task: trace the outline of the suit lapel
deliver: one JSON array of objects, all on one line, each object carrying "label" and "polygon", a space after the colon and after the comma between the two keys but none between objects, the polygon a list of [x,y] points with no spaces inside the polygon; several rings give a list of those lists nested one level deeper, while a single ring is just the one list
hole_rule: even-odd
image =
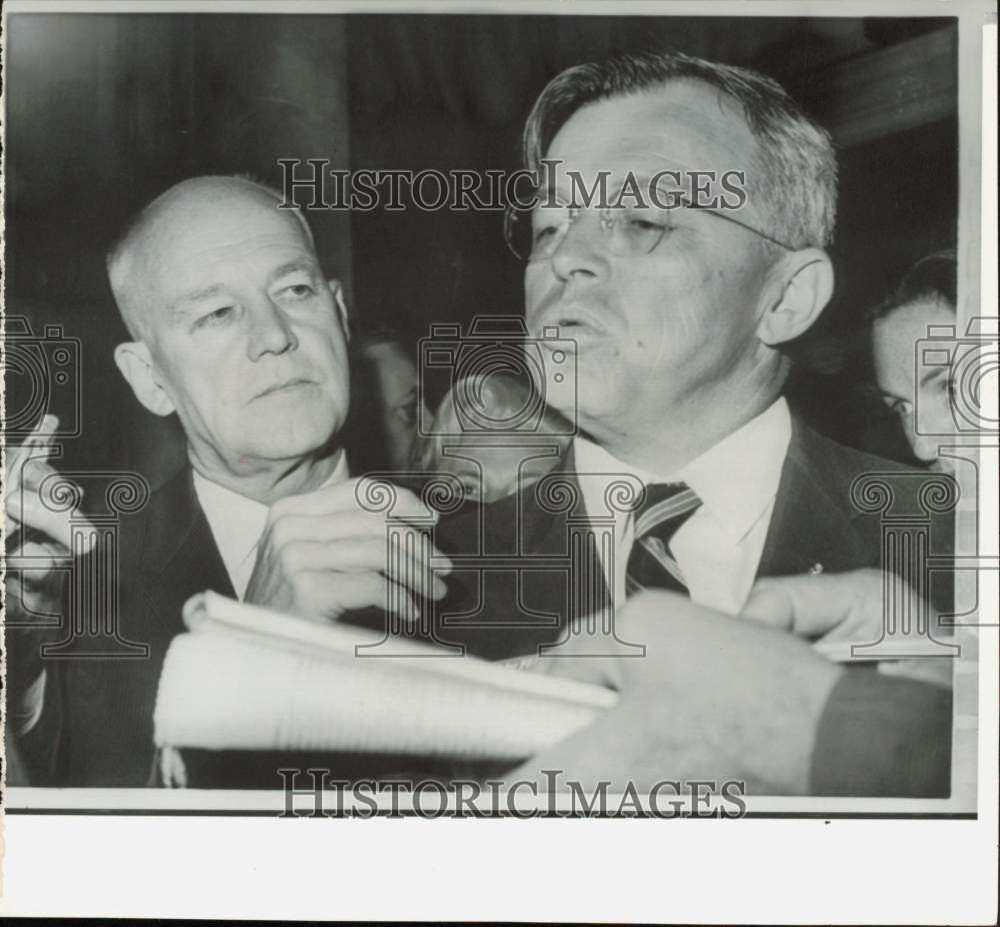
[{"label": "suit lapel", "polygon": [[[581,486],[576,473],[575,455],[571,443],[562,458],[546,477],[560,476],[566,482],[566,497],[574,500],[570,509],[555,512],[540,505],[536,492],[537,484],[527,487],[521,492],[512,497],[521,508],[523,549],[527,554],[568,558],[572,552],[570,541],[570,516],[578,518],[586,513]],[[571,620],[591,611],[600,603],[607,605],[610,595],[604,576],[603,564],[597,562],[582,575],[578,569],[569,574],[563,573],[565,580],[561,583],[553,571],[526,576],[526,588],[531,592],[530,599],[534,608],[559,615],[562,620]],[[586,585],[577,588],[577,595],[570,595],[571,584],[582,582]]]},{"label": "suit lapel", "polygon": [[783,469],[765,545],[757,573],[758,577],[788,575],[812,571],[839,572],[857,567],[859,550],[867,545],[854,526],[854,519],[842,500],[847,498],[842,476],[831,472],[828,458],[815,435],[794,418],[792,438]]},{"label": "suit lapel", "polygon": [[190,467],[186,467],[156,494],[150,510],[140,568],[148,606],[156,616],[157,623],[170,636],[183,630],[181,612],[185,601],[195,593],[209,589],[231,597],[235,594],[206,518],[195,495]]}]

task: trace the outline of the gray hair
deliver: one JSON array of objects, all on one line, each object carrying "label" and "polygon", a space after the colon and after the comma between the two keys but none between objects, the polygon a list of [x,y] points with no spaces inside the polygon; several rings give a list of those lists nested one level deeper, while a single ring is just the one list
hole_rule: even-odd
[{"label": "gray hair", "polygon": [[749,195],[761,204],[762,212],[770,223],[769,234],[795,248],[826,247],[832,242],[836,215],[837,161],[829,134],[809,118],[785,90],[771,78],[745,68],[721,64],[675,52],[647,53],[625,55],[601,62],[574,66],[557,75],[543,90],[530,113],[523,136],[524,158],[529,169],[540,173],[541,160],[559,128],[581,107],[592,102],[659,88],[673,79],[697,79],[709,84],[739,104],[757,144],[748,176]]}]

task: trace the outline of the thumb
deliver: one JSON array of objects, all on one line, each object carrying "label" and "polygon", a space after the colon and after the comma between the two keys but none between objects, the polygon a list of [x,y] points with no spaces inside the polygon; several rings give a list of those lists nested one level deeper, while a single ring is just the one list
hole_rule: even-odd
[{"label": "thumb", "polygon": [[779,625],[802,637],[813,638],[824,636],[839,629],[847,633],[856,630],[857,625],[866,623],[872,616],[880,617],[882,601],[882,574],[879,570],[865,569],[836,574],[800,575],[772,578],[760,581],[751,594],[746,611],[750,616],[763,621],[762,613],[771,610],[783,624]]},{"label": "thumb", "polygon": [[771,578],[759,580],[754,586],[742,611],[742,616],[765,626],[789,632],[793,630],[795,619],[793,590],[786,584],[785,579],[793,579],[789,577],[775,579]]}]

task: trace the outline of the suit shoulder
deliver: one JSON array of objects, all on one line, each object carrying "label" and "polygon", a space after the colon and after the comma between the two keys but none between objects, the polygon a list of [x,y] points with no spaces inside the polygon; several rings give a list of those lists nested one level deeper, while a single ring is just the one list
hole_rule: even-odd
[{"label": "suit shoulder", "polygon": [[810,470],[829,473],[850,481],[865,474],[888,473],[905,475],[924,475],[928,472],[914,466],[878,456],[841,444],[815,431],[798,420],[795,425],[790,453],[797,455]]},{"label": "suit shoulder", "polygon": [[[793,442],[794,453],[799,455],[799,464],[822,482],[830,495],[849,509],[853,517],[878,511],[879,499],[884,498],[895,514],[909,514],[929,516],[943,526],[941,544],[950,535],[954,505],[958,501],[960,490],[951,475],[916,467],[863,452],[840,444],[802,425]],[[876,495],[870,498],[875,509],[859,505],[859,500],[878,488]],[[858,482],[867,477],[873,481],[869,487],[861,487]]]},{"label": "suit shoulder", "polygon": [[189,467],[184,467],[156,485],[145,482],[145,502],[134,511],[122,517],[119,522],[122,542],[121,548],[125,557],[130,558],[141,553],[150,535],[170,531],[170,526],[183,519],[186,512],[190,510],[194,496]]}]

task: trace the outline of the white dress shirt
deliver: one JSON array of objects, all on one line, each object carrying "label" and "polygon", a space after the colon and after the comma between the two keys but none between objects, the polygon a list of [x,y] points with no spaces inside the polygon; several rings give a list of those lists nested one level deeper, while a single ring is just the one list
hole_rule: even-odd
[{"label": "white dress shirt", "polygon": [[[256,561],[257,548],[265,527],[268,511],[267,506],[207,479],[195,470],[193,474],[195,493],[208,522],[228,575],[238,598],[243,598]],[[321,488],[345,481],[349,475],[346,456],[341,450],[334,470]]]},{"label": "white dress shirt", "polygon": [[[676,472],[650,474],[620,461],[598,445],[580,436],[574,440],[575,468],[581,474],[631,474],[644,484],[685,482],[703,502],[676,532],[669,545],[686,581],[693,602],[730,614],[739,614],[747,600],[760,561],[791,436],[791,418],[786,401],[781,397],[768,409]],[[616,521],[614,576],[610,576],[607,560],[602,560],[608,589],[613,589],[616,608],[624,604],[626,597],[626,568],[634,537],[633,515],[621,515]],[[587,515],[607,514],[602,481],[591,479],[579,481]]]}]

